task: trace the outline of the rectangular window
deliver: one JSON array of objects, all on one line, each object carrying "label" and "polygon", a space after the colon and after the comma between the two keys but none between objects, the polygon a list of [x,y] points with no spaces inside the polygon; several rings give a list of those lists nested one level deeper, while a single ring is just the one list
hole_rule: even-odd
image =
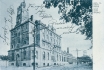
[{"label": "rectangular window", "polygon": [[16,48],[19,48],[20,47],[18,43]]},{"label": "rectangular window", "polygon": [[60,56],[60,62],[61,60],[61,54]]},{"label": "rectangular window", "polygon": [[12,52],[12,62],[14,59],[14,52]]},{"label": "rectangular window", "polygon": [[38,60],[38,51],[36,51],[36,57]]},{"label": "rectangular window", "polygon": [[71,1],[71,4],[74,5],[74,3],[75,2]]},{"label": "rectangular window", "polygon": [[52,36],[52,32],[50,32],[50,36]]},{"label": "rectangular window", "polygon": [[49,52],[48,54],[48,61],[49,59]]},{"label": "rectangular window", "polygon": [[45,60],[45,52],[43,52],[43,60]]},{"label": "rectangular window", "polygon": [[14,47],[13,43],[11,46],[11,49],[15,48]]},{"label": "rectangular window", "polygon": [[20,37],[18,37],[18,43],[20,43]]}]

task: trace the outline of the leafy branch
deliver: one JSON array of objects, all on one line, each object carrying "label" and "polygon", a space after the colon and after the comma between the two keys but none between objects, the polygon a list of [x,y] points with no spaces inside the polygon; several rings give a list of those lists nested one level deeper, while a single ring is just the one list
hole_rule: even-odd
[{"label": "leafy branch", "polygon": [[80,26],[80,28],[83,27],[80,31],[82,35],[86,35],[86,40],[92,40],[92,0],[72,0],[74,1],[66,0],[44,0],[43,3],[44,5],[45,3],[45,8],[50,9],[53,5],[54,8],[58,7],[59,11],[58,9],[58,14],[61,14],[60,19],[61,20],[65,21],[66,23],[70,22],[78,26]]}]

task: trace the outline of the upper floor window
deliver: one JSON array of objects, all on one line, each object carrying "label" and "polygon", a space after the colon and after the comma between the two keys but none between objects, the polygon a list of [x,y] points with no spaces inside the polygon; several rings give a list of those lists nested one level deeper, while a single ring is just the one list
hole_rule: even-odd
[{"label": "upper floor window", "polygon": [[48,61],[49,59],[49,52],[48,54]]},{"label": "upper floor window", "polygon": [[60,62],[61,60],[61,54],[60,56]]},{"label": "upper floor window", "polygon": [[14,36],[14,32],[11,32],[11,36]]},{"label": "upper floor window", "polygon": [[63,60],[63,55],[62,57],[62,62]]},{"label": "upper floor window", "polygon": [[28,28],[28,24],[26,24],[26,30]]},{"label": "upper floor window", "polygon": [[38,51],[36,51],[36,57],[38,60]]},{"label": "upper floor window", "polygon": [[24,55],[24,59],[26,59],[26,50],[24,50],[23,55]]},{"label": "upper floor window", "polygon": [[19,48],[20,47],[18,43],[16,48]]},{"label": "upper floor window", "polygon": [[24,44],[26,44],[26,41],[24,41]]},{"label": "upper floor window", "polygon": [[45,39],[45,33],[43,31],[43,39]]},{"label": "upper floor window", "polygon": [[57,55],[57,62],[58,60],[58,53]]},{"label": "upper floor window", "polygon": [[65,61],[65,56],[64,58],[64,63]]},{"label": "upper floor window", "polygon": [[18,37],[18,43],[20,43],[20,37]]},{"label": "upper floor window", "polygon": [[43,60],[45,60],[45,52],[43,52]]},{"label": "upper floor window", "polygon": [[74,1],[71,1],[71,4],[74,5]]},{"label": "upper floor window", "polygon": [[55,43],[55,38],[54,40],[54,45]]},{"label": "upper floor window", "polygon": [[18,36],[20,36],[20,32],[19,31]]},{"label": "upper floor window", "polygon": [[12,55],[11,59],[14,60],[14,53],[12,51]]},{"label": "upper floor window", "polygon": [[47,40],[49,40],[49,36],[47,34]]},{"label": "upper floor window", "polygon": [[52,32],[50,32],[50,36],[52,36]]},{"label": "upper floor window", "polygon": [[52,39],[51,37],[51,41],[52,43]]},{"label": "upper floor window", "polygon": [[15,37],[17,37],[17,33],[15,33]]},{"label": "upper floor window", "polygon": [[15,48],[13,47],[15,46],[11,45],[11,49]]}]

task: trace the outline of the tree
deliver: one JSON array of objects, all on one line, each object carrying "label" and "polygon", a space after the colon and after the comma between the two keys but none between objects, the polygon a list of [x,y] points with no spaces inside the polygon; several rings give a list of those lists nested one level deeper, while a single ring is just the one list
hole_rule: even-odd
[{"label": "tree", "polygon": [[79,62],[89,63],[90,66],[92,66],[93,60],[92,61],[91,57],[87,56],[81,56],[83,57],[79,57],[77,58]]},{"label": "tree", "polygon": [[8,60],[9,59],[8,56],[4,55],[6,56],[2,55],[0,57],[2,60]]},{"label": "tree", "polygon": [[79,33],[80,31],[82,35],[86,35],[86,40],[92,40],[92,0],[44,0],[43,3],[45,6],[45,8],[49,9],[51,9],[49,8],[53,6],[54,8],[58,7],[59,11],[58,9],[58,13],[61,14],[60,19],[60,20],[64,20],[66,23],[71,22],[73,23],[71,24],[74,24],[78,26],[79,26]]}]

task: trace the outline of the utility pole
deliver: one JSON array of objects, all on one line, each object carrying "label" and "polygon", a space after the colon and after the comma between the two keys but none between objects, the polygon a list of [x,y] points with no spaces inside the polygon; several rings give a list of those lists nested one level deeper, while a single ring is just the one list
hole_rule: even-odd
[{"label": "utility pole", "polygon": [[80,50],[76,49],[77,55],[77,66],[78,64],[78,52],[82,50]]},{"label": "utility pole", "polygon": [[[33,21],[33,15],[31,15],[31,19],[30,17],[29,22],[33,24],[34,25],[33,34],[34,32],[33,36],[34,40],[34,45],[33,58],[33,70],[35,70],[35,65],[36,67],[35,62],[35,56],[36,58],[35,53],[36,41],[37,30],[47,29],[47,27],[46,26],[41,24],[41,22],[37,20],[34,22]],[[37,29],[39,28],[36,26],[41,25],[42,26],[41,29]]]},{"label": "utility pole", "polygon": [[34,45],[33,56],[33,70],[35,70],[35,49],[36,39],[35,41],[36,37],[36,29],[37,31],[36,27],[36,23],[34,22],[33,21],[33,15],[31,15],[31,19],[30,17],[29,22],[33,24],[34,26],[33,33],[34,43],[33,41]]}]

